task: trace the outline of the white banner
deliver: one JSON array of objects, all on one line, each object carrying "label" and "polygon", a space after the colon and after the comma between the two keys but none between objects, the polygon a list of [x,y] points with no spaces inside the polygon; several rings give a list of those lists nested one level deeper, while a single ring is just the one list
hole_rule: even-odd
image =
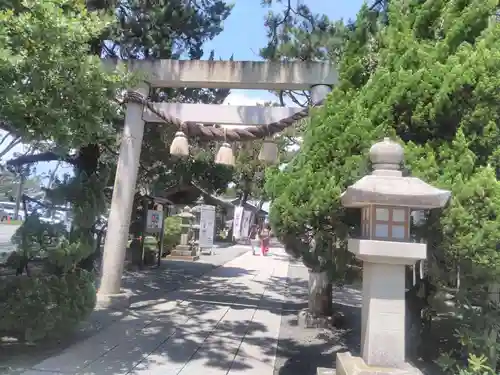
[{"label": "white banner", "polygon": [[163,218],[163,213],[162,211],[152,210],[148,210],[147,221],[147,232],[152,233],[158,233],[161,231]]},{"label": "white banner", "polygon": [[241,238],[248,238],[250,229],[250,223],[252,216],[252,212],[249,210],[244,210],[243,213],[242,218],[241,233],[240,231]]},{"label": "white banner", "polygon": [[233,227],[233,237],[237,240],[241,238],[241,232],[240,234],[242,221],[243,212],[244,208],[241,206],[236,206],[234,210]]},{"label": "white banner", "polygon": [[200,224],[199,241],[199,245],[200,249],[207,248],[212,248],[214,244],[215,222],[215,206],[206,205],[202,205],[200,211]]}]

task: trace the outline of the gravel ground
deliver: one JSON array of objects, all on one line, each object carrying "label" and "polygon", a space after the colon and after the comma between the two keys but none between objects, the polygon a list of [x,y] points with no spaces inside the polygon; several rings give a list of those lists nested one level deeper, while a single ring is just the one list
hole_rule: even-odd
[{"label": "gravel ground", "polygon": [[316,375],[317,367],[335,368],[335,354],[339,351],[350,351],[355,354],[359,354],[361,313],[360,309],[361,293],[355,289],[345,288],[334,291],[334,308],[344,314],[345,318],[344,326],[351,329],[341,329],[303,328],[297,324],[297,313],[302,309],[307,307],[307,294],[308,272],[301,262],[291,262],[289,267],[288,274],[287,302],[284,306],[284,310],[281,321],[280,334],[274,373],[281,375]]}]

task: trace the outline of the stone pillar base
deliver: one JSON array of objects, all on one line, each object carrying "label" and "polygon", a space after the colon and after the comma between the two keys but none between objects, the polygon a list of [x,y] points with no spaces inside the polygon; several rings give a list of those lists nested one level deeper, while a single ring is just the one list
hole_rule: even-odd
[{"label": "stone pillar base", "polygon": [[[343,353],[338,353],[336,356],[336,375],[423,375],[423,373],[413,366],[407,363],[401,368],[388,368],[371,366],[367,365],[361,357],[354,357],[348,352]],[[318,375],[320,374],[319,369],[318,370]],[[324,370],[321,374],[325,374]]]},{"label": "stone pillar base", "polygon": [[317,370],[317,375],[336,375],[336,370],[334,369],[318,367]]},{"label": "stone pillar base", "polygon": [[179,245],[174,249],[172,250],[170,254],[167,258],[171,259],[195,261],[199,259],[196,248],[189,245]]},{"label": "stone pillar base", "polygon": [[96,309],[103,309],[122,310],[127,309],[130,305],[130,300],[131,298],[130,293],[123,292],[116,294],[107,294],[99,292],[97,294]]},{"label": "stone pillar base", "polygon": [[195,261],[199,259],[199,256],[183,255],[179,255],[171,254],[167,256],[167,259],[178,260],[191,261]]}]

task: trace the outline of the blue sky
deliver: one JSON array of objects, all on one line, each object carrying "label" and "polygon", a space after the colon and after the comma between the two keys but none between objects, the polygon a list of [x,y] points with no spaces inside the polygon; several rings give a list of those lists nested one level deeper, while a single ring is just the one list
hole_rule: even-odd
[{"label": "blue sky", "polygon": [[[205,44],[205,51],[207,55],[213,49],[217,58],[228,59],[233,55],[235,60],[260,60],[259,49],[265,46],[267,41],[265,29],[263,25],[268,9],[261,6],[259,0],[233,0],[235,5],[230,15],[224,24],[224,31],[213,40]],[[363,0],[336,1],[322,0],[302,0],[313,12],[326,14],[332,20],[342,19],[346,20],[355,18],[356,14],[364,2]],[[252,105],[274,99],[273,95],[269,92],[257,90],[232,90],[225,104],[238,105]],[[37,174],[47,173],[55,167],[56,163],[38,163],[37,168]],[[2,158],[2,162],[12,158],[13,152],[23,152],[23,146],[18,146]],[[60,173],[70,172],[71,168],[59,168]],[[279,4],[273,10],[280,10]],[[301,0],[291,0],[296,3]]]},{"label": "blue sky", "polygon": [[[233,55],[235,60],[260,60],[259,50],[267,44],[266,30],[264,26],[264,19],[269,9],[261,6],[259,0],[234,0],[235,5],[224,25],[224,31],[213,40],[205,44],[205,51],[206,55],[213,49],[217,58],[228,59]],[[292,4],[298,2],[308,5],[313,12],[325,14],[332,20],[347,19],[354,19],[364,0],[342,0],[338,1],[326,0],[292,0]],[[233,105],[253,105],[258,102],[273,100],[275,96],[268,92],[257,90],[233,90],[226,101]],[[272,9],[278,11],[283,8],[278,4]]]}]

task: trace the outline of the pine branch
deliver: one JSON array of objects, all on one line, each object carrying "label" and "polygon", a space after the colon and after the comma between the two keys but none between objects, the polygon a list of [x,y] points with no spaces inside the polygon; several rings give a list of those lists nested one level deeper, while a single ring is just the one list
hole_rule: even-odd
[{"label": "pine branch", "polygon": [[31,164],[35,163],[53,161],[62,161],[72,165],[76,165],[77,156],[67,155],[61,155],[51,151],[41,153],[37,154],[33,154],[23,155],[13,159],[7,161],[7,166],[15,167],[19,167],[27,164]]}]

